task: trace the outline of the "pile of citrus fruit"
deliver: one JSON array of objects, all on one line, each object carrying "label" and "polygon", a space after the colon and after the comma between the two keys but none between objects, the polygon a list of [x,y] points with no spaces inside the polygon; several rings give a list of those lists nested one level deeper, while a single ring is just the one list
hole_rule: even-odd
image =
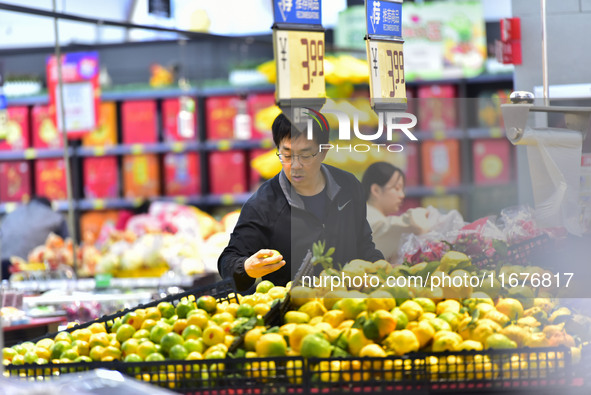
[{"label": "pile of citrus fruit", "polygon": [[261,282],[258,291],[266,291],[243,297],[239,296],[241,304],[225,301],[219,302],[212,296],[191,297],[181,299],[176,306],[168,302],[161,302],[156,306],[130,312],[122,317],[106,323],[94,323],[86,328],[60,332],[53,338],[45,338],[35,343],[27,342],[3,349],[3,365],[21,365],[29,363],[39,364],[101,361],[105,362],[117,360],[129,362],[176,360],[225,359],[228,348],[248,322],[252,326],[263,322],[262,316],[269,311],[273,300],[283,298],[288,290],[284,287],[275,287],[268,282]]}]

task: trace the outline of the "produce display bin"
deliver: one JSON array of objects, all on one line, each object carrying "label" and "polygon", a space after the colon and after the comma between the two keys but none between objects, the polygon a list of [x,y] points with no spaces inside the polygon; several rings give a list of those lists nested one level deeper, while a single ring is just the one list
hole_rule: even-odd
[{"label": "produce display bin", "polygon": [[[139,305],[129,309],[125,309],[110,315],[106,315],[95,320],[80,324],[64,330],[70,333],[78,329],[86,328],[95,323],[107,323],[121,317],[123,317],[128,313],[140,309],[145,309],[151,307],[155,307],[162,302],[169,302],[175,305],[184,297],[193,296],[197,298],[204,295],[209,295],[214,297],[220,301],[239,302],[235,293],[235,287],[232,279],[226,279],[214,284],[195,288],[181,293],[170,295],[164,298],[147,303]],[[54,338],[58,333],[51,333],[32,340],[33,343],[45,338]]]},{"label": "produce display bin", "polygon": [[248,358],[124,363],[119,361],[83,363],[7,366],[8,373],[13,376],[40,381],[62,374],[79,372],[99,368],[115,370],[134,378],[181,393],[230,394],[291,393],[316,393],[320,394],[347,393],[478,393],[483,392],[506,393],[538,390],[589,390],[573,368],[570,348],[548,348],[530,349],[520,349],[429,353],[415,353],[399,356],[365,358],[351,357],[346,358],[306,359],[298,357]]}]

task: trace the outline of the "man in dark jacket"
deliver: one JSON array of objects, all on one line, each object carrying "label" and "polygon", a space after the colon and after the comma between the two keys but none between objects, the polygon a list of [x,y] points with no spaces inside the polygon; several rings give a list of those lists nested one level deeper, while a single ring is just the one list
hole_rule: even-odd
[{"label": "man in dark jacket", "polygon": [[[328,144],[328,131],[319,131],[314,126],[313,139],[308,139],[306,134],[293,127],[287,117],[281,113],[275,120],[272,128],[273,136],[283,168],[278,175],[264,183],[244,205],[228,245],[218,259],[218,269],[223,278],[233,277],[239,291],[249,290],[258,278],[269,280],[276,285],[284,285],[291,280],[314,242],[325,241],[327,248],[335,247],[334,262],[344,264],[353,259],[363,259],[371,261],[383,259],[383,255],[374,246],[369,225],[366,219],[366,205],[360,183],[352,174],[322,163],[327,153],[319,150],[320,144]],[[283,254],[279,257],[271,256],[271,248]]]}]

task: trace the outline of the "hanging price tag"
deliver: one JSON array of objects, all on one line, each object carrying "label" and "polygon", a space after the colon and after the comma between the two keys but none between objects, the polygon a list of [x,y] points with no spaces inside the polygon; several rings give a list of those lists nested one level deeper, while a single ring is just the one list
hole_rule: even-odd
[{"label": "hanging price tag", "polygon": [[376,103],[406,103],[406,89],[404,67],[403,42],[393,41],[367,40],[367,51],[370,69],[370,96],[372,100],[372,106]]},{"label": "hanging price tag", "polygon": [[367,35],[366,46],[370,77],[370,94],[371,104],[374,110],[404,110],[407,106],[404,66],[404,60],[401,19],[402,13],[402,0],[366,0],[366,13]]},{"label": "hanging price tag", "polygon": [[274,30],[274,48],[277,71],[277,100],[302,99],[320,99],[325,98],[326,94],[324,61],[325,53],[325,47],[324,32],[315,31]]}]

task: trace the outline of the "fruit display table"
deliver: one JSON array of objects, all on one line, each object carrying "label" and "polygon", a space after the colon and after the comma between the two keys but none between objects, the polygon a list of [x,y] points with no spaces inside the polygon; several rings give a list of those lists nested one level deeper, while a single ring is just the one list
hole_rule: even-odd
[{"label": "fruit display table", "polygon": [[67,320],[65,316],[59,316],[57,317],[37,318],[31,319],[31,321],[25,324],[21,324],[3,327],[5,346],[10,346],[28,340],[42,336],[48,333],[56,333],[60,324],[65,324]]}]

